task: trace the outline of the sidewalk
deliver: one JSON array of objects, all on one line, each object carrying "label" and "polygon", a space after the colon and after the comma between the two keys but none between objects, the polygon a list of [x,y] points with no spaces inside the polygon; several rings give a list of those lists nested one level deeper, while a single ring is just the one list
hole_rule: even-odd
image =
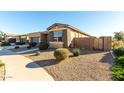
[{"label": "sidewalk", "polygon": [[54,81],[54,80],[43,68],[36,64],[37,63],[32,64],[32,67],[36,67],[34,68],[28,68],[25,66],[29,63],[33,62],[32,60],[25,57],[21,55],[14,53],[16,52],[11,52],[10,50],[2,49],[0,51],[0,60],[1,60],[5,63],[6,69],[6,79],[4,80],[11,81],[17,81],[15,80],[20,81],[22,80],[27,81],[33,80],[35,81],[39,80],[44,81]]}]

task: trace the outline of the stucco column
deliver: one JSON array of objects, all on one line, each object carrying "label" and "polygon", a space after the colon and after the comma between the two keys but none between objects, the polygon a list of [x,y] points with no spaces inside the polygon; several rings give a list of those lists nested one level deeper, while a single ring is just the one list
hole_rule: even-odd
[{"label": "stucco column", "polygon": [[29,37],[29,42],[31,42],[31,37]]},{"label": "stucco column", "polygon": [[51,41],[53,41],[53,32],[49,32],[48,39],[49,43]]},{"label": "stucco column", "polygon": [[63,37],[64,47],[69,47],[70,43],[70,38],[71,40],[70,35],[71,37],[70,33],[71,34],[69,30],[69,29],[65,30],[63,32]]}]

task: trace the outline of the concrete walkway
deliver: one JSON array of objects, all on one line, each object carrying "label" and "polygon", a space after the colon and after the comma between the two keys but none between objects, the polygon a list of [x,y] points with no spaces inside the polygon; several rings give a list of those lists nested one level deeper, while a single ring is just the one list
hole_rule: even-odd
[{"label": "concrete walkway", "polygon": [[28,79],[28,81],[32,80],[37,81],[35,80],[48,81],[54,81],[54,79],[41,67],[35,63],[31,64],[31,68],[26,67],[26,65],[34,61],[32,61],[32,60],[25,57],[21,55],[14,53],[16,52],[12,52],[9,50],[5,49],[1,49],[0,52],[0,60],[1,60],[5,63],[6,69],[6,76],[5,80],[10,81],[14,81],[18,80],[19,81],[23,80],[27,81]]}]

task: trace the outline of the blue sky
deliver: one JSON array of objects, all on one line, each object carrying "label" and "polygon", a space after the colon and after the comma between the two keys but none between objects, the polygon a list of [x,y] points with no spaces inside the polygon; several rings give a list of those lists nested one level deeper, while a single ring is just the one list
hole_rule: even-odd
[{"label": "blue sky", "polygon": [[112,36],[115,31],[124,31],[124,12],[95,12],[79,11],[74,12],[55,11],[51,11],[44,12],[46,11],[36,12],[37,11],[31,12],[2,12],[1,10],[0,15],[0,30],[4,32],[15,34],[22,34],[34,32],[41,31],[45,31],[47,27],[48,27],[54,23],[64,23],[69,24],[91,35],[98,36]]}]

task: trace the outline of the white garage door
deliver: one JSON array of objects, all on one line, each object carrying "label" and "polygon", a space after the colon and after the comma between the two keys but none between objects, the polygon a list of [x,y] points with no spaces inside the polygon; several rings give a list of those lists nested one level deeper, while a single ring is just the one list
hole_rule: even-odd
[{"label": "white garage door", "polygon": [[39,42],[39,37],[32,37],[32,42],[40,43]]}]

